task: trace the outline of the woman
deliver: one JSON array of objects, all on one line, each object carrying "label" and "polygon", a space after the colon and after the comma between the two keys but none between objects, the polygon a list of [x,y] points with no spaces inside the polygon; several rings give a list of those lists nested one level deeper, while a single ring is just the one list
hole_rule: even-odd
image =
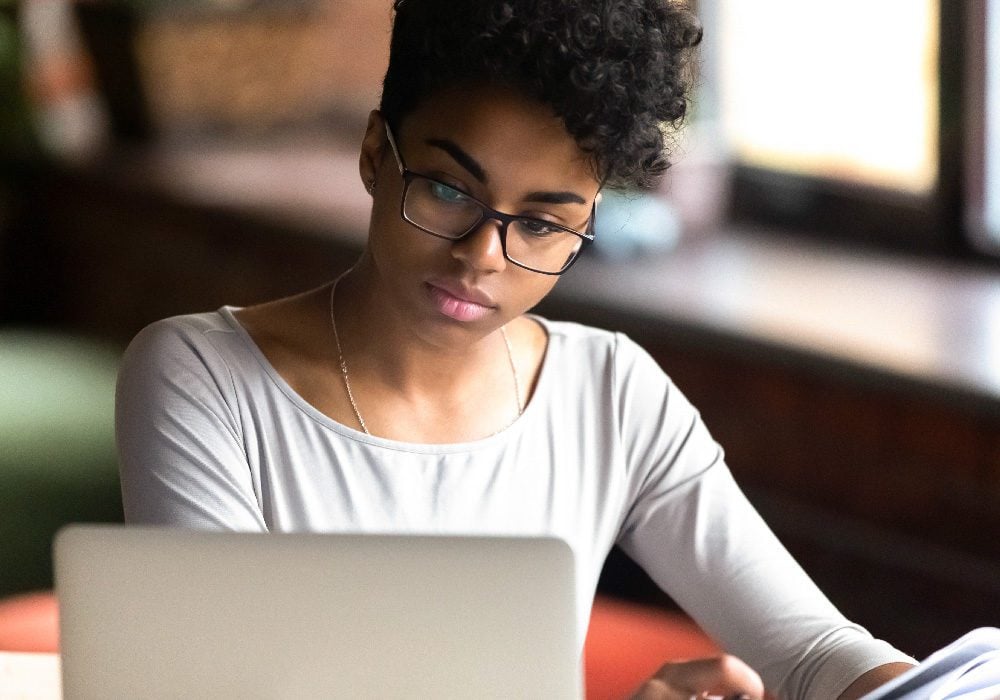
[{"label": "woman", "polygon": [[360,153],[360,176],[373,200],[367,249],[351,271],[322,288],[260,306],[168,319],[143,330],[127,351],[118,388],[118,434],[126,517],[132,522],[247,530],[550,534],[567,539],[577,555],[581,630],[585,625],[603,558],[617,542],[735,656],[667,665],[638,692],[644,698],[686,698],[705,692],[763,697],[762,678],[771,691],[792,698],[856,697],[903,671],[912,660],[843,619],[787,555],[740,493],[697,413],[648,355],[624,336],[528,315],[600,229],[593,212],[601,188],[652,185],[665,168],[663,124],[678,124],[686,109],[686,54],[701,36],[697,24],[685,11],[659,0],[503,1],[404,0],[397,2],[390,57],[380,109],[371,113]]}]

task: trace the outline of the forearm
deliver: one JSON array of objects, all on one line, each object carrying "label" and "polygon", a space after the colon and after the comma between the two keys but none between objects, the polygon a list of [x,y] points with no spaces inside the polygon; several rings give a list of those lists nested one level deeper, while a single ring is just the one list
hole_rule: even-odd
[{"label": "forearm", "polygon": [[906,663],[890,663],[872,669],[853,682],[840,696],[839,700],[855,700],[881,686],[910,669],[913,665]]}]

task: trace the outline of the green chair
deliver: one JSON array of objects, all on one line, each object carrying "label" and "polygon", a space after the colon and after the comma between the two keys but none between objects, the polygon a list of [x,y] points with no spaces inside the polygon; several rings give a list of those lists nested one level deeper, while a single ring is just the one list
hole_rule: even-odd
[{"label": "green chair", "polygon": [[69,522],[121,521],[122,516],[113,431],[114,390],[118,358],[117,350],[91,341],[58,333],[19,329],[0,329],[0,595],[31,590],[52,588],[51,541],[58,528]]}]

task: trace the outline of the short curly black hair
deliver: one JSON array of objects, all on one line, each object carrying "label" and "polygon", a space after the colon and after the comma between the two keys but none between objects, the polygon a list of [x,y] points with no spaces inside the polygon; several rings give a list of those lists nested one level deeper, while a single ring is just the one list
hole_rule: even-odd
[{"label": "short curly black hair", "polygon": [[446,88],[458,85],[495,85],[509,87],[551,106],[584,151],[589,154],[597,177],[610,188],[653,188],[667,167],[668,130],[679,126],[687,110],[692,81],[691,49],[701,41],[701,24],[686,7],[670,0],[397,0],[388,66],[379,109],[394,128],[425,99]]}]

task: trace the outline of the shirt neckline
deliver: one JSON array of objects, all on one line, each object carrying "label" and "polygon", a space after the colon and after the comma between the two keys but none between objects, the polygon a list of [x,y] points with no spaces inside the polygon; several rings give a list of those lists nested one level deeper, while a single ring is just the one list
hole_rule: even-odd
[{"label": "shirt neckline", "polygon": [[418,443],[395,440],[368,434],[335,420],[308,402],[282,377],[234,314],[242,307],[227,305],[218,309],[218,313],[237,334],[251,354],[274,384],[296,408],[324,427],[352,441],[380,448],[401,452],[432,454],[449,454],[476,451],[511,439],[523,430],[528,421],[532,421],[539,410],[540,397],[546,395],[549,379],[554,334],[549,320],[533,314],[526,315],[540,324],[546,332],[547,342],[534,392],[520,415],[505,428],[492,435],[470,441],[455,443]]}]

